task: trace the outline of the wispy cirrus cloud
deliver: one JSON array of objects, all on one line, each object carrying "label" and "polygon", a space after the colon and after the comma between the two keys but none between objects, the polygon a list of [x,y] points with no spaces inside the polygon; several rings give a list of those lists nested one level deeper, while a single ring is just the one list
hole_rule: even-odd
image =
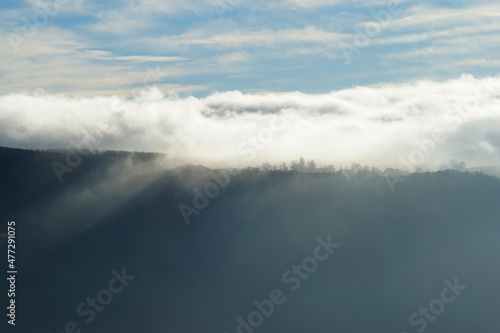
[{"label": "wispy cirrus cloud", "polygon": [[[0,70],[9,81],[4,81],[1,86],[6,92],[41,89],[56,92],[82,89],[88,92],[139,89],[152,64],[160,64],[170,76],[157,84],[182,87],[210,87],[203,93],[236,89],[248,92],[265,90],[325,93],[333,89],[384,82],[404,82],[420,78],[445,79],[467,73],[480,76],[496,73],[500,68],[495,60],[499,55],[494,46],[500,35],[500,27],[497,21],[499,5],[488,2],[461,1],[453,4],[427,1],[367,1],[285,0],[277,2],[220,1],[228,7],[221,15],[220,2],[187,0],[182,2],[150,0],[132,1],[118,0],[102,3],[92,0],[81,0],[60,7],[56,15],[49,17],[47,23],[36,27],[38,33],[19,46],[19,52],[13,51],[8,38],[2,39]],[[0,30],[6,36],[13,31],[23,38],[24,25],[34,24],[33,17],[44,11],[44,2],[33,0],[12,5],[0,12]],[[355,50],[347,62],[345,48]],[[369,27],[378,31],[375,35],[366,36]],[[81,74],[87,83],[72,79]],[[397,10],[386,15],[395,5]]]},{"label": "wispy cirrus cloud", "polygon": [[113,55],[110,51],[92,50],[85,50],[85,52],[88,56],[90,58],[105,60],[113,61],[114,60],[118,60],[136,62],[162,62],[183,61],[188,59],[181,57],[153,56],[135,55],[121,56]]}]

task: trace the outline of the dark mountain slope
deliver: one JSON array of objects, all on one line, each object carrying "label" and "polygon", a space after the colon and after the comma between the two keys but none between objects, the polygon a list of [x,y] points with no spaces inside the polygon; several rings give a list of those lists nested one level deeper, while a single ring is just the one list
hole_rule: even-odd
[{"label": "dark mountain slope", "polygon": [[[224,171],[193,166],[162,170],[159,156],[141,159],[125,153],[105,153],[90,156],[61,185],[43,162],[54,158],[47,152],[17,152],[27,155],[17,159],[2,157],[2,198],[13,205],[4,208],[3,219],[15,219],[18,227],[19,264],[18,329],[24,332],[62,332],[68,321],[74,321],[83,332],[237,332],[239,316],[245,321],[263,319],[257,327],[243,325],[239,332],[418,332],[497,332],[500,328],[497,312],[500,306],[499,267],[500,204],[500,180],[486,175],[452,171],[412,174],[392,192],[382,176],[369,172],[360,172],[349,180],[340,172],[333,173],[265,172],[254,169],[232,171],[229,184],[219,188],[219,193],[186,224],[179,210],[179,203],[193,207],[194,188],[203,191],[206,184]],[[77,306],[107,287],[114,269],[120,272],[123,266],[135,278],[86,324],[89,315],[81,316],[76,313]],[[283,292],[269,317],[250,314],[257,309],[253,302],[268,300],[275,288]],[[453,284],[456,277],[458,284],[468,286],[450,304],[439,303],[446,281]],[[324,261],[310,260],[319,244],[327,242],[330,236],[331,242],[340,244]],[[439,315],[429,314],[430,321],[418,312],[430,304],[446,306]],[[291,265],[303,265],[311,271],[294,274]],[[415,311],[413,327],[408,321]],[[328,253],[323,247],[319,253],[324,256]],[[455,295],[449,290],[444,297]]]}]

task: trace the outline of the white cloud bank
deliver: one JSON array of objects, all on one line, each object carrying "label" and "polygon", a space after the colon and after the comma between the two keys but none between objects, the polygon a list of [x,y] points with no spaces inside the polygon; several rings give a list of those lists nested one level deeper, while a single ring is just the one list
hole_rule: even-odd
[{"label": "white cloud bank", "polygon": [[380,167],[403,167],[405,161],[407,169],[419,166],[434,169],[452,159],[463,160],[470,166],[500,164],[500,77],[494,77],[479,79],[466,75],[458,79],[441,82],[419,81],[410,84],[352,88],[321,95],[304,94],[299,92],[281,93],[245,94],[237,91],[214,94],[205,98],[179,97],[162,93],[159,89],[149,90],[131,98],[109,97],[72,98],[62,95],[49,95],[42,93],[5,95],[0,97],[0,145],[27,148],[82,148],[168,152],[172,162],[199,163],[210,166],[225,166],[231,159],[240,165],[258,165],[264,162],[278,163],[289,162],[302,156],[306,159],[314,159],[317,164],[333,164],[337,166],[348,166],[353,162]]}]

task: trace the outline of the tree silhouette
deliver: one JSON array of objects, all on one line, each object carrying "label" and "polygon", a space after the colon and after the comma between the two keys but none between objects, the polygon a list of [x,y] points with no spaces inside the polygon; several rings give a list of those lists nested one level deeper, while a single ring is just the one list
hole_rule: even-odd
[{"label": "tree silhouette", "polygon": [[312,172],[316,170],[316,162],[315,164],[314,160],[310,160],[312,161],[307,162],[307,170]]}]

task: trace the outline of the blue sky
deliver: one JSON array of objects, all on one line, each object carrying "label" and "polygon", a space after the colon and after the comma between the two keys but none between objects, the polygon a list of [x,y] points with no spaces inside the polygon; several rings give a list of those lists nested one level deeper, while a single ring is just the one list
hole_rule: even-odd
[{"label": "blue sky", "polygon": [[[324,93],[345,88],[386,83],[404,83],[422,79],[442,80],[460,77],[464,73],[480,77],[496,75],[500,66],[498,43],[500,32],[500,5],[492,1],[394,1],[292,0],[262,1],[224,0],[173,1],[147,0],[98,2],[92,0],[12,1],[0,2],[0,31],[3,36],[0,51],[0,90],[5,93],[43,89],[48,92],[63,92],[86,95],[101,94],[130,94],[145,87],[156,86],[165,91],[204,97],[218,91],[238,90],[246,93],[296,91],[311,93]],[[342,49],[351,55],[346,57]]]}]

